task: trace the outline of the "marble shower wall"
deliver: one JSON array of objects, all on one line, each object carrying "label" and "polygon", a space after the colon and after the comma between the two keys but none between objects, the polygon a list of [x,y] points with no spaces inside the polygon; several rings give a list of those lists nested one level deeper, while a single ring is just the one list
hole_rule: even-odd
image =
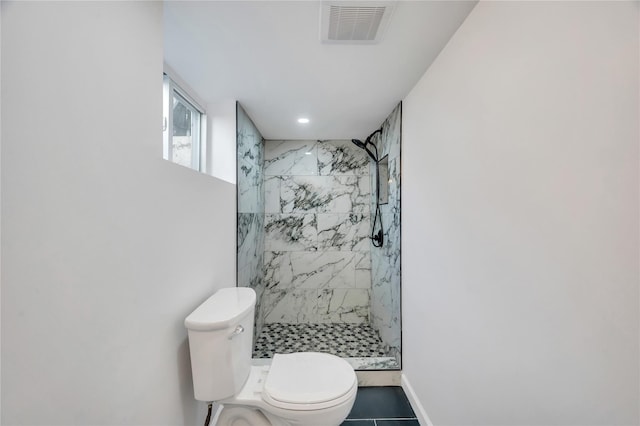
[{"label": "marble shower wall", "polygon": [[[400,160],[402,104],[399,104],[383,123],[382,133],[374,139],[381,159],[388,154],[389,184],[388,182],[389,194],[388,204],[380,206],[384,233],[384,245],[380,248],[371,247],[372,280],[371,301],[371,324],[379,333],[383,342],[390,347],[391,353],[395,355],[400,363],[401,331],[400,290],[401,280],[400,257]],[[371,178],[371,184],[375,191],[375,171],[372,163]],[[372,196],[371,201],[372,219],[375,209],[375,201]]]},{"label": "marble shower wall", "polygon": [[264,277],[266,288],[262,299],[265,323],[368,323],[370,318],[371,259],[368,236],[370,223],[370,193],[369,160],[365,153],[348,141],[284,141],[266,140],[265,145],[264,178],[265,204]]},{"label": "marble shower wall", "polygon": [[264,163],[264,141],[262,136],[241,106],[237,103],[237,234],[237,286],[253,288],[257,294],[255,326],[255,337],[259,334],[262,328],[264,315],[263,311],[264,307],[262,302],[265,288],[265,284],[263,272],[265,235],[264,228],[264,211],[265,207],[263,167]]}]

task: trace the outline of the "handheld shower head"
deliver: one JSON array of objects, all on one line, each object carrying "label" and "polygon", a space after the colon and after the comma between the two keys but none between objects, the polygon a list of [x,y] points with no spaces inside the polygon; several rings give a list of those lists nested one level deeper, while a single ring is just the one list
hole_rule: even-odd
[{"label": "handheld shower head", "polygon": [[352,139],[352,143],[353,143],[357,146],[362,149],[366,149],[366,144],[361,141],[356,139]]},{"label": "handheld shower head", "polygon": [[[380,128],[366,138],[365,143],[357,139],[352,139],[352,143],[358,147],[366,151],[370,158],[374,161],[375,165],[376,195],[375,196],[376,206],[371,237],[372,243],[374,247],[383,247],[384,235],[382,227],[382,218],[380,208],[379,194],[380,190],[380,179],[378,151],[376,144],[370,140],[378,133],[382,133],[382,128]],[[374,232],[376,228],[376,223],[378,223],[380,230],[376,233]],[[368,147],[371,146],[375,152],[375,153]]]}]

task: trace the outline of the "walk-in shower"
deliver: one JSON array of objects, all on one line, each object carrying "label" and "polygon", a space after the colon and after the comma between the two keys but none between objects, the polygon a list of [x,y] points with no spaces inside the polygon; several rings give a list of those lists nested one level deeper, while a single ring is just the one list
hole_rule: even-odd
[{"label": "walk-in shower", "polygon": [[396,108],[379,128],[362,142],[358,140],[264,140],[246,113],[238,106],[237,119],[238,259],[237,285],[254,287],[257,294],[254,358],[270,358],[275,353],[306,351],[329,352],[348,359],[356,369],[399,369],[401,349],[400,308],[400,137],[401,107]]}]

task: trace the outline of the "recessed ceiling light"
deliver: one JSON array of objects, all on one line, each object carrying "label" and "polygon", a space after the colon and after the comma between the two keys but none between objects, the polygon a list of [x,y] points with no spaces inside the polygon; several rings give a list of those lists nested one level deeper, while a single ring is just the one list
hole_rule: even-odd
[{"label": "recessed ceiling light", "polygon": [[307,118],[300,118],[296,121],[301,124],[305,124],[309,123],[310,120]]}]

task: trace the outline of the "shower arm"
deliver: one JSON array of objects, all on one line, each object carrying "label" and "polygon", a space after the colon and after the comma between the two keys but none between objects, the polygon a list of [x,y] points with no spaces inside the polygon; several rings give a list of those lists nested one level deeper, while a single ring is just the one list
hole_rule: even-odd
[{"label": "shower arm", "polygon": [[[371,141],[372,137],[378,133],[381,133],[382,131],[382,127],[379,129],[378,129],[372,133],[367,137],[365,141],[365,145],[369,144],[373,145],[376,149],[376,159],[377,157],[377,149],[376,145],[372,142]],[[377,159],[376,161],[378,161]]]},{"label": "shower arm", "polygon": [[[378,152],[376,144],[375,144],[370,141],[371,137],[383,129],[380,129],[370,135],[367,139],[367,143],[372,145],[375,151],[375,171],[376,175],[375,179],[376,183],[376,192],[375,197],[376,209],[374,215],[374,221],[372,225],[372,233],[371,237],[372,243],[374,247],[382,247],[384,240],[382,221],[379,199],[380,183],[379,161]],[[380,227],[379,231],[375,234],[376,221],[378,221]]]},{"label": "shower arm", "polygon": [[[374,221],[372,225],[372,230],[371,239],[374,247],[382,247],[384,242],[384,237],[381,213],[379,200],[380,182],[379,161],[380,161],[378,153],[377,145],[370,140],[378,133],[382,134],[382,127],[367,136],[365,143],[365,149],[374,160],[376,167],[376,192],[375,197],[376,209],[374,213]],[[371,151],[368,149],[367,145],[372,145],[375,151],[375,155],[372,155]],[[377,233],[375,233],[376,221],[379,222],[380,227]]]},{"label": "shower arm", "polygon": [[[352,139],[353,143],[360,148],[365,150],[371,159],[374,160],[376,168],[376,190],[375,199],[376,205],[370,238],[374,247],[383,247],[384,237],[379,199],[380,181],[378,150],[376,144],[370,140],[377,134],[382,132],[382,127],[370,134],[366,139],[364,143],[361,141],[356,139]],[[376,222],[379,222],[380,230],[375,234]],[[369,145],[372,145],[375,151],[375,154],[369,149]]]}]

